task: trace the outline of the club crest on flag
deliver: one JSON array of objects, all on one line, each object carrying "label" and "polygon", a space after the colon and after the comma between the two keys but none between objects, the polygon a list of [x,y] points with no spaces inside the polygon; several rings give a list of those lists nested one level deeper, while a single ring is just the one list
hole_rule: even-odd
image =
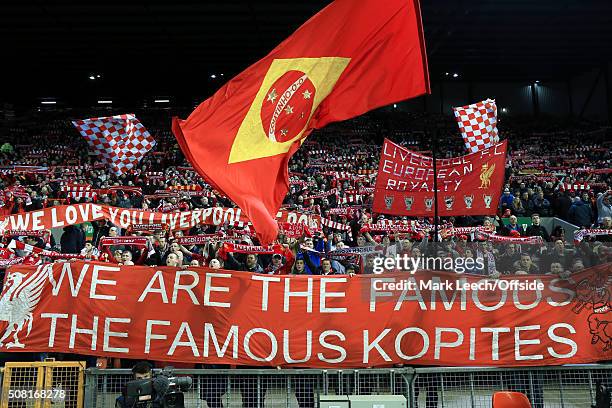
[{"label": "club crest on flag", "polygon": [[404,201],[406,210],[409,211],[413,208],[412,207],[414,201],[414,197],[410,196],[406,196],[405,198],[404,196]]},{"label": "club crest on flag", "polygon": [[491,205],[492,201],[492,196],[490,195],[483,194],[483,200],[485,204],[485,208],[489,209]]},{"label": "club crest on flag", "polygon": [[479,189],[485,189],[490,187],[491,183],[491,178],[495,170],[495,164],[489,167],[489,163],[486,163],[482,165],[480,176],[481,186],[480,184]]},{"label": "club crest on flag", "polygon": [[454,206],[454,196],[446,196],[444,199],[445,205],[447,210],[452,210],[453,204]]},{"label": "club crest on flag", "polygon": [[385,196],[385,205],[387,209],[391,209],[392,205],[394,201],[394,196],[390,195],[392,196]]},{"label": "club crest on flag", "polygon": [[464,195],[464,202],[467,209],[471,209],[474,197],[473,193],[472,195]]},{"label": "club crest on flag", "polygon": [[426,207],[426,211],[431,211],[433,206],[433,198],[429,197],[425,197],[427,198],[424,198],[424,203]]},{"label": "club crest on flag", "polygon": [[271,64],[253,101],[239,128],[233,143],[229,157],[228,164],[236,163],[286,153],[294,142],[303,138],[311,117],[319,105],[332,91],[338,79],[350,61],[350,58],[334,57],[275,59]]}]

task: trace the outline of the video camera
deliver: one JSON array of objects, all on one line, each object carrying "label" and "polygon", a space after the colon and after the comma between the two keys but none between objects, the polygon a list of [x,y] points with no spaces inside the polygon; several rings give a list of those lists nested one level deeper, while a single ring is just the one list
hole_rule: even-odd
[{"label": "video camera", "polygon": [[135,380],[128,382],[126,388],[126,402],[128,407],[141,408],[184,408],[184,392],[190,389],[192,385],[193,379],[187,376],[177,377],[173,376],[173,367],[169,366],[149,379]]}]

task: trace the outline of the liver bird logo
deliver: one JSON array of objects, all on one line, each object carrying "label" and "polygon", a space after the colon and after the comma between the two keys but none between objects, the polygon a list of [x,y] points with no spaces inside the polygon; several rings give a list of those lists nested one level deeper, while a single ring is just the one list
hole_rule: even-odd
[{"label": "liver bird logo", "polygon": [[495,170],[496,165],[494,163],[490,168],[488,163],[486,163],[482,165],[480,176],[481,185],[480,185],[479,189],[485,189],[490,187],[491,182],[491,178]]},{"label": "liver bird logo", "polygon": [[[39,266],[35,272],[30,274],[26,274],[19,272],[12,272],[7,276],[5,288],[0,296],[0,322],[7,322],[7,326],[4,331],[0,340],[0,348],[4,347],[8,348],[23,348],[26,346],[19,340],[19,336],[27,323],[27,329],[25,337],[28,337],[31,331],[34,318],[33,312],[40,300],[42,292],[48,281],[55,283],[53,278],[52,265],[48,264]],[[4,343],[12,334],[12,341],[4,345]]]},{"label": "liver bird logo", "polygon": [[576,303],[572,310],[575,313],[579,313],[585,308],[593,310],[587,318],[590,334],[592,335],[591,344],[603,343],[603,352],[607,352],[612,350],[612,303],[610,303],[611,297],[609,286],[612,282],[612,276],[607,276],[603,274],[597,274],[590,278],[586,278],[579,282],[576,288]]}]

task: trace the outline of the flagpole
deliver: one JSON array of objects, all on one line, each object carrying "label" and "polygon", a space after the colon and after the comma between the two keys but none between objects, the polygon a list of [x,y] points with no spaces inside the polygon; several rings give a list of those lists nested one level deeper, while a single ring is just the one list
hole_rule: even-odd
[{"label": "flagpole", "polygon": [[437,160],[438,138],[438,134],[439,126],[435,125],[433,129],[432,146],[433,171],[434,205],[434,235],[433,242],[438,242],[438,194],[437,171]]}]

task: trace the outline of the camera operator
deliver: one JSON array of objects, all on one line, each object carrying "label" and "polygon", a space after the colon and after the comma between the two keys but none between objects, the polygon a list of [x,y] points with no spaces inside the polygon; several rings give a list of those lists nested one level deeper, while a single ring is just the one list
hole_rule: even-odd
[{"label": "camera operator", "polygon": [[[142,361],[135,364],[132,369],[133,380],[137,380],[152,379],[152,365],[145,361]],[[127,388],[124,386],[122,390],[122,395],[116,398],[115,408],[131,408],[135,406],[135,402],[129,403],[127,396]],[[155,401],[153,401],[154,406],[158,406],[160,405],[155,405]]]}]

